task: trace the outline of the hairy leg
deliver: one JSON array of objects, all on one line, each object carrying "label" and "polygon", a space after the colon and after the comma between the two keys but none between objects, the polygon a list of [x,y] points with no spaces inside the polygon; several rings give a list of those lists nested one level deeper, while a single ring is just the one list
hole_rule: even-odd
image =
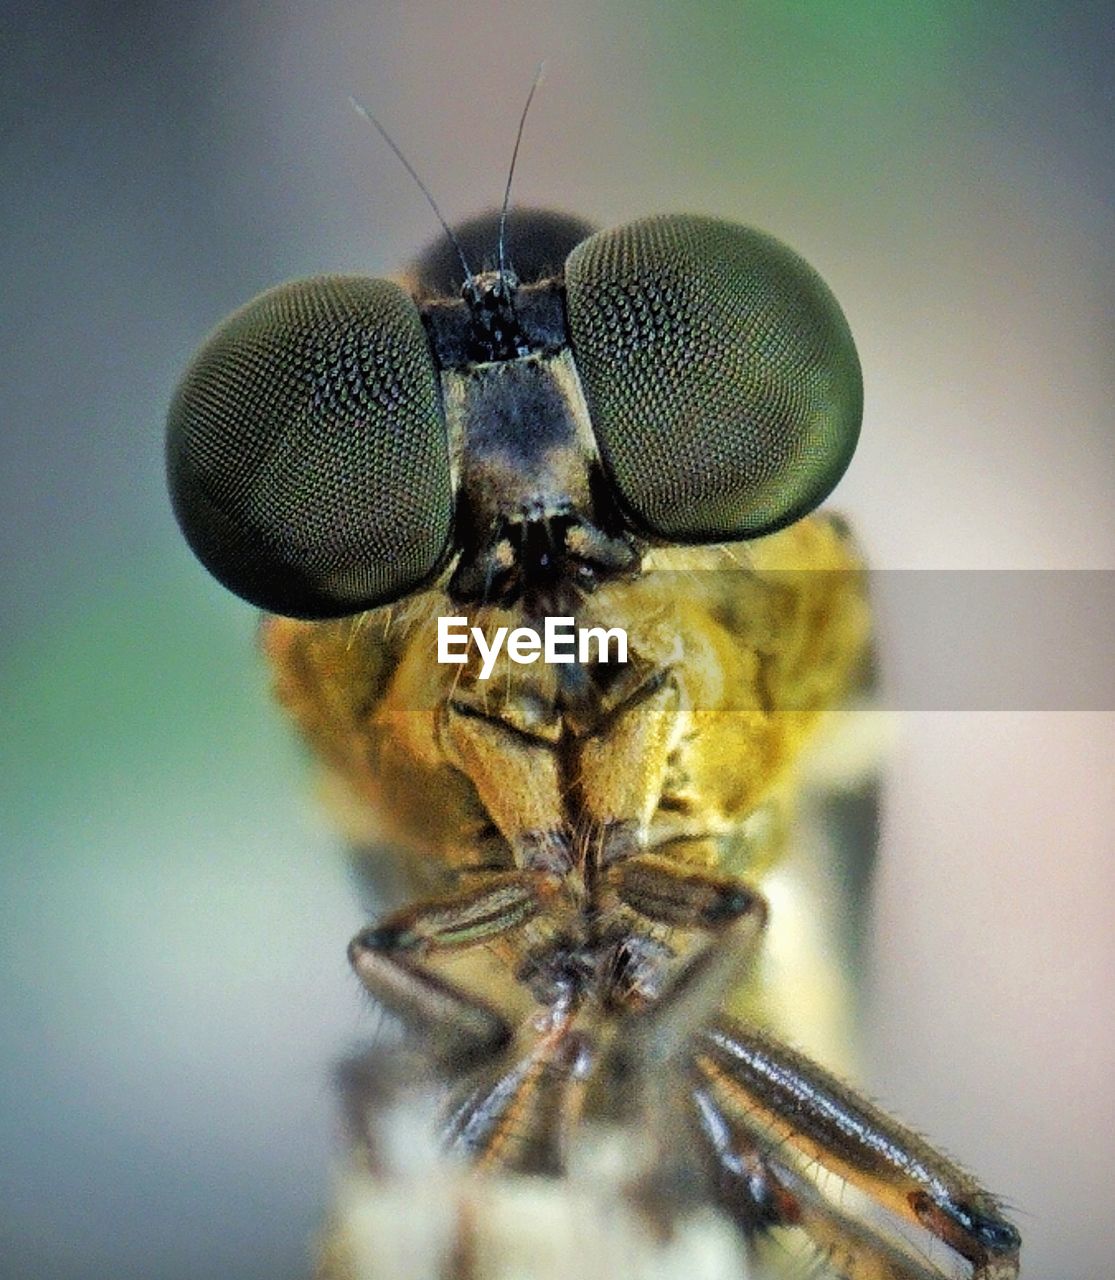
[{"label": "hairy leg", "polygon": [[698,1126],[721,1169],[758,1158],[765,1173],[759,1185],[775,1181],[786,1194],[776,1218],[788,1225],[798,1225],[815,1237],[846,1280],[918,1280],[950,1274],[927,1258],[903,1251],[886,1234],[825,1200],[818,1175],[834,1174],[900,1221],[923,1229],[973,1266],[972,1280],[1016,1280],[1020,1238],[994,1198],[974,1180],[921,1139],[810,1060],[762,1032],[721,1019],[694,1038],[691,1068],[692,1098]]}]

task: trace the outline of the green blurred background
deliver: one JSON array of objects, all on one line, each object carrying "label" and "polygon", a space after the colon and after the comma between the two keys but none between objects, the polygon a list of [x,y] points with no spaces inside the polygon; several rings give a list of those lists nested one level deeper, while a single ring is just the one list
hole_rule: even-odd
[{"label": "green blurred background", "polygon": [[[0,1275],[55,1280],[301,1277],[327,1192],[334,1121],[328,1064],[375,1026],[344,961],[344,944],[364,917],[292,742],[267,702],[250,609],[225,595],[192,560],[171,519],[162,481],[162,416],[177,375],[208,327],[257,291],[283,278],[325,271],[390,272],[437,232],[420,194],[346,98],[355,93],[383,118],[453,219],[499,202],[518,112],[539,58],[548,63],[516,172],[517,200],[566,208],[608,225],[653,211],[708,211],[759,225],[793,244],[824,274],[850,317],[866,372],[867,412],[861,449],[837,495],[878,566],[890,569],[1112,569],[1115,552],[1111,232],[1115,193],[1111,6],[1099,3],[637,3],[316,3],[91,3],[7,3],[3,44],[0,504]],[[907,712],[891,767],[871,956],[865,1084],[1019,1206],[1028,1280],[1090,1280],[1110,1273],[1115,1073],[1112,701],[1091,712]]]}]

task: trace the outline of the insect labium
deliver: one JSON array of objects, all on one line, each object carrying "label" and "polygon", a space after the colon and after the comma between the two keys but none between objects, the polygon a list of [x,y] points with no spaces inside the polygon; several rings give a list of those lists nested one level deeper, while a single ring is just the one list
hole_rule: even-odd
[{"label": "insect labium", "polygon": [[[831,1274],[851,1280],[929,1280],[967,1270],[979,1280],[1015,1277],[1020,1239],[992,1196],[929,1145],[771,1033],[779,999],[754,963],[769,919],[763,883],[792,840],[795,799],[806,754],[863,673],[870,629],[860,555],[840,519],[816,511],[847,467],[859,433],[863,386],[851,333],[834,297],[808,264],[769,235],[703,216],[662,216],[599,232],[566,215],[524,211],[509,219],[506,265],[496,265],[497,215],[458,228],[464,266],[445,243],[430,250],[401,282],[332,276],[281,285],[251,302],[210,336],[183,379],[170,412],[168,459],[175,510],[194,551],[223,584],[268,612],[262,636],[278,696],[311,745],[403,858],[416,898],[358,934],[348,952],[362,984],[399,1022],[428,1075],[446,1085],[441,1138],[479,1170],[559,1179],[589,1135],[615,1127],[630,1134],[630,1194],[666,1221],[704,1204],[755,1246],[780,1233],[808,1236]],[[462,666],[436,662],[437,619],[451,614],[489,634],[558,616],[627,633],[628,661],[512,662],[504,652],[486,680],[474,652]]]}]

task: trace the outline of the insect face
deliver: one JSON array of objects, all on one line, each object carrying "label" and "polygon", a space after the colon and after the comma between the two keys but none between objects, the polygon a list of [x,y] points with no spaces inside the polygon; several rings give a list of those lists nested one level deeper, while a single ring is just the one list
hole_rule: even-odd
[{"label": "insect face", "polygon": [[[786,849],[805,753],[864,669],[870,630],[859,556],[842,522],[812,513],[839,479],[854,450],[863,406],[859,365],[846,321],[826,285],[794,252],[762,233],[703,216],[655,217],[601,233],[562,215],[526,212],[508,223],[508,264],[472,274],[438,245],[400,283],[342,277],[285,284],[247,305],[211,336],[182,381],[169,414],[168,467],[176,513],[199,558],[231,589],[273,613],[262,634],[279,698],[355,802],[403,849],[420,899],[360,933],[349,948],[356,974],[456,1089],[443,1136],[480,1166],[560,1175],[588,1120],[636,1121],[653,1138],[652,1174],[636,1180],[674,1214],[695,1200],[718,1204],[751,1239],[775,1228],[806,1232],[847,1280],[924,1280],[950,1273],[900,1237],[904,1225],[966,1260],[979,1280],[1010,1280],[1017,1272],[1018,1237],[991,1196],[922,1141],[755,1024],[777,1007],[750,964],[770,912],[755,883]],[[628,635],[627,663],[585,658],[515,667],[505,653],[488,681],[474,660],[452,668],[434,661],[438,618],[460,614],[482,631],[535,623],[556,613]],[[499,220],[491,214],[458,230],[465,261],[493,254]],[[882,1226],[826,1189],[826,1170],[884,1208]]]},{"label": "insect face", "polygon": [[[541,537],[555,536],[570,580],[629,566],[634,542],[713,543],[768,534],[812,510],[834,486],[855,448],[862,407],[860,370],[847,324],[824,283],[797,255],[767,235],[705,217],[663,217],[584,237],[584,225],[543,215],[523,220],[522,239],[545,244],[512,275],[489,272],[459,282],[460,298],[428,297],[424,291],[439,284],[436,260],[419,267],[416,299],[395,282],[341,277],[296,282],[267,292],[228,320],[201,350],[179,388],[169,417],[168,466],[176,513],[196,553],[222,582],[255,604],[290,617],[345,616],[399,599],[430,584],[455,555],[460,557],[454,591],[475,599],[489,577],[539,566]],[[553,275],[536,276],[576,237]],[[465,233],[495,232],[491,217]]]}]

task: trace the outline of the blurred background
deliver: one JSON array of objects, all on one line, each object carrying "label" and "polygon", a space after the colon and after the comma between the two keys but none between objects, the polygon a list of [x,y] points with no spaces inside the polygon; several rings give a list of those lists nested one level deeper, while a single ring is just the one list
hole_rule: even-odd
[{"label": "blurred background", "polygon": [[[868,394],[862,446],[834,501],[853,518],[874,565],[887,570],[1111,571],[1115,557],[1112,36],[1108,5],[992,0],[671,3],[599,0],[541,5],[303,0],[182,4],[8,2],[2,40],[0,607],[0,1275],[55,1280],[302,1277],[328,1190],[335,1123],[328,1064],[374,1026],[343,953],[363,914],[294,744],[268,702],[249,608],[224,593],[193,560],[174,526],[162,482],[162,421],[174,382],[202,336],[228,311],[279,279],[325,271],[391,272],[438,232],[419,192],[346,98],[362,98],[390,128],[452,220],[499,202],[520,108],[539,59],[548,65],[520,153],[515,197],[612,224],[657,211],[705,211],[761,226],[793,244],[829,281],[857,334]],[[1027,1280],[1090,1280],[1111,1273],[1115,1113],[1114,700],[1109,683],[1081,702],[903,708],[889,771],[870,956],[865,1087],[963,1161],[1018,1208]],[[1040,664],[1069,665],[1074,634],[1111,635],[1109,613],[1054,610]],[[940,635],[899,625],[904,663],[941,658]]]}]

